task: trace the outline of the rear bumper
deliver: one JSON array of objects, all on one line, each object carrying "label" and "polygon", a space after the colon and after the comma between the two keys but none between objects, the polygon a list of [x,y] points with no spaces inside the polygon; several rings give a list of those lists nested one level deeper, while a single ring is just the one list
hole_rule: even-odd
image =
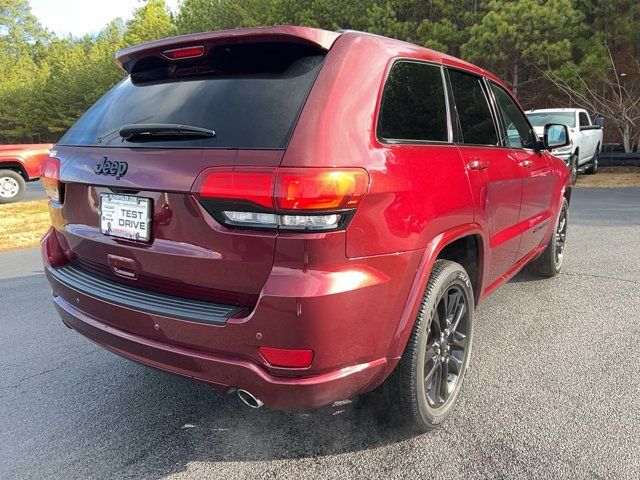
[{"label": "rear bumper", "polygon": [[277,377],[270,375],[259,366],[250,361],[205,353],[144,338],[109,326],[83,313],[58,295],[54,300],[55,306],[64,323],[101,346],[125,357],[150,366],[211,384],[224,393],[230,393],[234,387],[245,389],[261,400],[268,408],[286,410],[297,410],[315,408],[339,399],[349,398],[366,388],[385,372],[387,361],[382,359],[349,367],[315,376],[296,378]]},{"label": "rear bumper", "polygon": [[[94,281],[92,290],[82,288],[60,275],[67,263],[56,239],[55,229],[42,239],[45,271],[53,291],[55,307],[65,324],[105,348],[133,360],[167,371],[211,384],[225,394],[236,388],[246,389],[272,409],[297,410],[313,408],[369,391],[381,383],[395,367],[398,358],[390,354],[390,346],[398,337],[397,331],[413,276],[421,252],[374,257],[365,264],[361,258],[347,267],[328,272],[275,267],[254,309],[230,316],[224,323],[196,321],[132,303],[114,301],[104,294],[102,286]],[[271,365],[258,353],[259,346],[314,350],[313,362],[309,368],[284,368]],[[393,270],[401,267],[404,275],[391,276]]]}]

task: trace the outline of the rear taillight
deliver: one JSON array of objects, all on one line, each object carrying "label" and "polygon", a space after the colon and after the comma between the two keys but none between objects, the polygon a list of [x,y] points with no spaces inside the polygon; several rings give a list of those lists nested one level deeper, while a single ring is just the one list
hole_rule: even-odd
[{"label": "rear taillight", "polygon": [[60,177],[60,160],[53,157],[46,157],[40,165],[40,179],[46,193],[50,200],[57,203],[61,203],[62,199],[59,177]]},{"label": "rear taillight", "polygon": [[243,167],[239,168],[212,168],[202,173],[194,185],[194,192],[208,211],[221,222],[229,226],[286,230],[326,231],[344,228],[368,189],[369,179],[366,170],[355,168],[340,169],[328,168],[274,168]]}]

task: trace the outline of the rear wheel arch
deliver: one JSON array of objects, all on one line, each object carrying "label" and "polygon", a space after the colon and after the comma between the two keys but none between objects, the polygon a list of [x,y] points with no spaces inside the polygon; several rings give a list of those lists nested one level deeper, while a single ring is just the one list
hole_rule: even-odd
[{"label": "rear wheel arch", "polygon": [[476,305],[480,299],[483,270],[484,266],[483,261],[484,258],[482,237],[478,234],[472,234],[457,239],[443,246],[439,251],[437,255],[436,260],[440,259],[453,261],[463,266],[469,276],[473,291]]},{"label": "rear wheel arch", "polygon": [[[415,322],[417,312],[425,290],[431,276],[436,261],[440,259],[453,261],[462,264],[466,271],[470,258],[466,260],[467,264],[458,262],[457,258],[462,258],[461,249],[468,242],[472,242],[475,246],[475,274],[467,271],[472,287],[475,305],[479,302],[482,289],[482,280],[484,272],[485,252],[486,242],[482,235],[481,227],[476,224],[468,224],[455,227],[442,233],[432,240],[425,250],[406,301],[405,308],[397,323],[397,329],[390,343],[387,355],[389,359],[399,358],[404,351]],[[391,362],[389,366],[395,366],[395,362]]]}]

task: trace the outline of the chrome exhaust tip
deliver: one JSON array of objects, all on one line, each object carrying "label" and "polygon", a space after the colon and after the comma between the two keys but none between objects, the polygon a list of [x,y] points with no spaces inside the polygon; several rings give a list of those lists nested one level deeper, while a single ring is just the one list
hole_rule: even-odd
[{"label": "chrome exhaust tip", "polygon": [[238,389],[237,392],[238,396],[245,404],[254,409],[259,409],[264,405],[262,401],[255,397],[254,395],[247,391],[242,389]]}]

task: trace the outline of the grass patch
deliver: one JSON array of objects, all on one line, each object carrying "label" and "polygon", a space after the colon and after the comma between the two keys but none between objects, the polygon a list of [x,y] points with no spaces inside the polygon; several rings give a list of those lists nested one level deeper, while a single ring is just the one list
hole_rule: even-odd
[{"label": "grass patch", "polygon": [[640,187],[640,169],[634,168],[627,169],[623,167],[612,168],[602,168],[594,175],[579,175],[576,186],[583,188],[612,188],[635,187]]},{"label": "grass patch", "polygon": [[48,208],[48,203],[45,199],[40,201],[22,202],[0,205],[0,252],[23,248],[27,248],[36,246],[51,224]]}]

